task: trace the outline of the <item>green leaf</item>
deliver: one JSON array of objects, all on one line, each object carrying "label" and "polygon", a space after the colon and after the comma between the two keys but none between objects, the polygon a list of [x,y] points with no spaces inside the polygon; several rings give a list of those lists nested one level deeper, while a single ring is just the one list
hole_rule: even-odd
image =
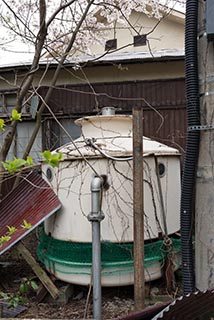
[{"label": "green leaf", "polygon": [[27,293],[29,289],[29,287],[26,283],[22,283],[19,287],[19,290],[21,294]]},{"label": "green leaf", "polygon": [[31,156],[28,156],[26,162],[27,165],[30,166],[34,165],[33,160]]},{"label": "green leaf", "polygon": [[11,238],[9,235],[3,235],[5,236],[1,236],[0,239],[0,243],[2,243],[2,244],[9,241]]},{"label": "green leaf", "polygon": [[19,158],[15,158],[13,161],[13,162],[16,167],[20,167],[25,165],[26,164],[26,160]]},{"label": "green leaf", "polygon": [[45,159],[45,161],[43,161],[53,167],[58,167],[59,165],[59,163],[62,159],[62,153],[51,153],[51,152],[47,150],[42,153],[42,154]]},{"label": "green leaf", "polygon": [[42,153],[42,154],[45,159],[48,160],[51,158],[51,154],[52,155],[50,151],[47,150]]},{"label": "green leaf", "polygon": [[14,170],[13,166],[9,160],[5,161],[7,162],[2,162],[2,164],[5,170],[9,172],[9,173],[13,172],[13,168]]},{"label": "green leaf", "polygon": [[20,298],[20,302],[23,304],[26,304],[27,302],[27,301],[26,297],[21,296]]},{"label": "green leaf", "polygon": [[4,129],[5,125],[5,121],[2,119],[0,119],[0,130],[5,131],[5,127]]},{"label": "green leaf", "polygon": [[23,221],[23,225],[20,226],[24,229],[31,229],[32,227],[33,226],[24,219]]},{"label": "green leaf", "polygon": [[8,307],[11,308],[16,308],[18,305],[20,300],[19,296],[13,296],[12,298],[11,296],[9,300],[8,298]]},{"label": "green leaf", "polygon": [[6,234],[10,236],[10,235],[14,234],[17,230],[15,227],[11,226],[7,226],[8,231],[7,232]]},{"label": "green leaf", "polygon": [[8,295],[5,293],[1,291],[0,294],[1,297],[5,300],[9,299],[8,298]]},{"label": "green leaf", "polygon": [[31,286],[33,290],[36,290],[34,291],[38,290],[38,286],[36,282],[31,280],[30,283]]},{"label": "green leaf", "polygon": [[15,108],[14,110],[13,108],[12,113],[10,120],[15,121],[22,121],[21,117],[22,115],[23,114],[19,113],[18,112]]},{"label": "green leaf", "polygon": [[26,160],[19,158],[15,158],[13,161],[9,160],[5,161],[7,162],[2,162],[2,164],[5,169],[6,170],[10,173],[13,173],[19,171],[22,167],[26,165]]}]

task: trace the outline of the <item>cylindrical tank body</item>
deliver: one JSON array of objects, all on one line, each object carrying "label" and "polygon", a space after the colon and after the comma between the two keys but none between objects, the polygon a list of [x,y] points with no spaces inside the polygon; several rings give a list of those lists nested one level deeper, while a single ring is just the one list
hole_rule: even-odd
[{"label": "cylindrical tank body", "polygon": [[[90,185],[92,178],[95,174],[103,176],[107,186],[103,189],[102,208],[105,217],[101,224],[101,241],[105,244],[109,243],[123,245],[133,243],[133,183],[132,158],[132,116],[103,115],[99,116],[86,117],[76,121],[82,128],[82,136],[75,141],[63,146],[55,151],[63,153],[63,159],[58,168],[52,168],[46,164],[42,166],[44,178],[49,182],[61,200],[63,207],[58,213],[47,220],[45,224],[45,234],[54,239],[84,246],[92,241],[91,226],[87,218],[91,208],[91,200]],[[164,219],[167,226],[167,234],[172,234],[179,230],[180,173],[180,165],[179,152],[160,143],[144,137],[143,141],[144,177],[144,190],[145,240],[156,240],[164,230]],[[133,274],[129,271],[128,280],[124,276],[109,278],[103,281],[103,285],[125,285],[133,282]],[[66,275],[60,278],[66,281],[83,284],[90,284],[90,277],[83,281],[84,276],[80,278]],[[46,263],[46,267],[51,271],[51,264]],[[158,277],[156,272],[155,276],[150,275],[149,279]],[[163,200],[161,203],[161,195]]]}]

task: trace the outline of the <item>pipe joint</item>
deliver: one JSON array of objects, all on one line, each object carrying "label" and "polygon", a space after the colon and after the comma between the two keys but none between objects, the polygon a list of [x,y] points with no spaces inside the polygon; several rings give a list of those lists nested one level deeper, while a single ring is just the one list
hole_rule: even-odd
[{"label": "pipe joint", "polygon": [[104,218],[105,217],[104,214],[101,209],[101,205],[102,193],[104,184],[104,180],[102,177],[94,176],[91,182],[91,211],[88,215],[88,217],[87,217],[90,222],[101,222]]},{"label": "pipe joint", "polygon": [[104,213],[102,212],[104,211],[99,211],[97,212],[90,212],[87,217],[90,222],[101,222],[105,217]]},{"label": "pipe joint", "polygon": [[101,192],[103,187],[103,181],[102,177],[95,176],[95,178],[94,176],[91,182],[91,190],[92,194],[94,192]]}]

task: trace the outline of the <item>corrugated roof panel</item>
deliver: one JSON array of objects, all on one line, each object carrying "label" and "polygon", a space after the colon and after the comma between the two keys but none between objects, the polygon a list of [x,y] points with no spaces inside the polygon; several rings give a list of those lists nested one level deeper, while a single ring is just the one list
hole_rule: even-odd
[{"label": "corrugated roof panel", "polygon": [[214,314],[214,295],[213,291],[209,291],[203,292],[198,291],[187,296],[180,297],[174,301],[153,318],[151,320],[160,320],[158,319],[170,320],[174,319],[179,320],[193,320],[202,319],[202,315],[204,319],[212,319]]},{"label": "corrugated roof panel", "polygon": [[[184,79],[168,79],[166,80],[132,81],[108,83],[95,83],[90,85],[84,84],[75,85],[59,86],[53,89],[53,90],[49,104],[53,112],[59,113],[63,111],[64,115],[69,114],[87,114],[95,111],[96,101],[99,103],[99,107],[106,106],[115,106],[121,108],[121,111],[131,111],[133,105],[137,105],[144,106],[144,109],[158,108],[165,109],[171,107],[183,108],[185,104],[185,86]],[[48,87],[39,87],[39,93],[44,97],[47,91]]]},{"label": "corrugated roof panel", "polygon": [[129,315],[119,318],[119,320],[162,320],[160,319],[167,320],[174,320],[172,319],[181,320],[186,320],[213,319],[214,313],[214,292],[210,291],[202,292],[198,291],[189,295],[180,297],[172,301],[173,302],[169,301],[161,304],[157,304],[153,306],[150,306],[145,309],[144,310],[129,314]]},{"label": "corrugated roof panel", "polygon": [[144,135],[149,137],[152,139],[157,140],[163,143],[173,147],[179,149],[182,154],[183,154],[185,148],[186,134],[186,113],[185,109],[173,108],[175,109],[158,110],[157,109],[155,113],[153,110],[144,110],[144,118],[143,125]]},{"label": "corrugated roof panel", "polygon": [[[11,192],[6,196],[0,204],[0,238],[6,236],[8,231],[7,226],[14,227],[17,229],[11,236],[10,240],[2,244],[0,248],[0,254],[1,254],[10,248],[29,233],[46,219],[58,210],[61,206],[59,199],[47,183],[42,178],[39,174],[33,172],[23,178],[22,182]],[[26,220],[28,224],[32,225],[32,228],[26,229],[22,227],[24,220]]]}]

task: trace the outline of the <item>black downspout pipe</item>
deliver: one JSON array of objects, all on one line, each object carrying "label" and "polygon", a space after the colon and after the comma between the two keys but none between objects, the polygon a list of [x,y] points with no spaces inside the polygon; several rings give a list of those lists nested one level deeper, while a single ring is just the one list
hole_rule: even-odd
[{"label": "black downspout pipe", "polygon": [[196,171],[199,149],[200,130],[193,130],[193,126],[197,126],[200,125],[200,113],[199,109],[200,105],[199,100],[198,70],[197,53],[197,35],[198,13],[198,0],[187,0],[186,5],[185,45],[185,51],[186,57],[185,61],[186,75],[186,97],[187,119],[188,127],[186,149],[186,153],[184,165],[184,170],[182,180],[181,205],[181,235],[182,257],[183,289],[185,295],[195,290],[194,267],[194,258],[192,241],[193,223],[193,202]]}]

